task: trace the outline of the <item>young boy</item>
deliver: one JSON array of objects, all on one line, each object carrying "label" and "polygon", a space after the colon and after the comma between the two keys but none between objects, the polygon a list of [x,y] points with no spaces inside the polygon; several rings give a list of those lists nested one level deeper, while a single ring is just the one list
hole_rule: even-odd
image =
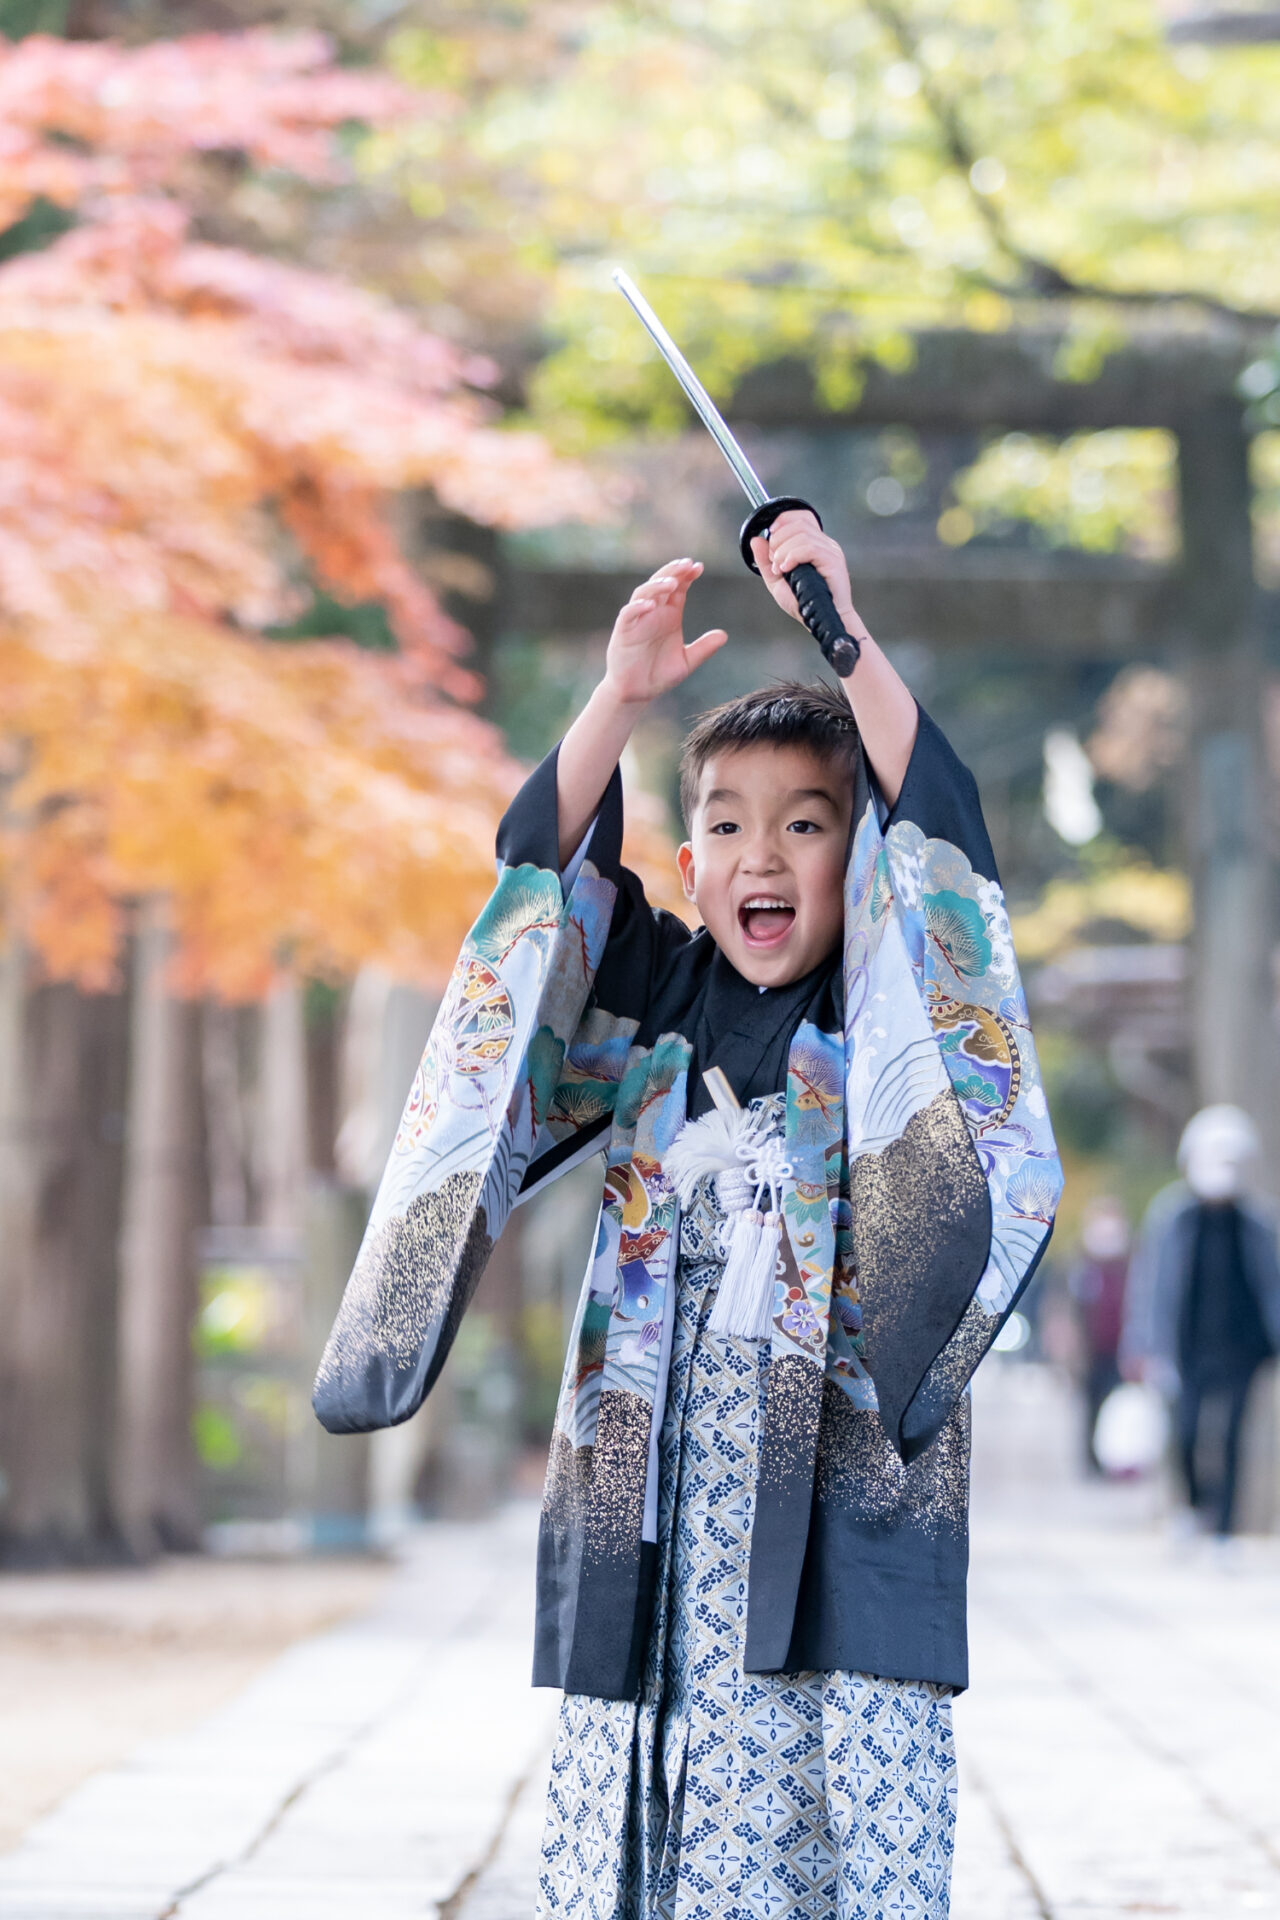
[{"label": "young boy", "polygon": [[316,1410],[331,1430],[362,1430],[408,1418],[432,1384],[509,1206],[591,1152],[606,1151],[603,1203],[557,1411],[539,1545],[535,1682],[565,1690],[548,1801],[538,1912],[614,1920],[945,1917],[955,1815],[949,1696],[966,1684],[968,1381],[1047,1244],[1060,1179],[993,860],[972,781],[857,619],[842,554],[809,514],[785,513],[754,552],[773,597],[795,615],[784,574],[806,559],[819,566],[862,656],[844,686],[770,688],[704,715],[683,751],[681,877],[703,929],[653,911],[622,864],[619,756],[640,714],[726,641],[720,630],[683,644],[682,608],[698,564],[675,561],[634,594],[612,632],[604,679],[558,749],[528,780],[501,826],[499,886],[468,939],[429,1043],[317,1383]]}]

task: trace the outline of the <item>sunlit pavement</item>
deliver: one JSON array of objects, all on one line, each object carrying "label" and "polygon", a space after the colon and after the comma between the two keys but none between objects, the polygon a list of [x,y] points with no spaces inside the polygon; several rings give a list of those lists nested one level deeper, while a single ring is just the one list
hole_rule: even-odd
[{"label": "sunlit pavement", "polygon": [[1072,1475],[1077,1440],[1073,1408],[1058,1385],[1035,1370],[997,1364],[976,1386],[974,1531],[970,1595],[972,1687],[955,1709],[961,1768],[961,1810],[953,1908],[957,1920],[1042,1920],[1052,1916],[1173,1915],[1213,1920],[1248,1914],[1280,1917],[1280,1539],[1241,1539],[1222,1557],[1211,1542],[1179,1538],[1157,1486],[1084,1487]]},{"label": "sunlit pavement", "polygon": [[[1083,1488],[1072,1479],[1072,1413],[1063,1392],[1036,1370],[999,1362],[978,1382],[971,1691],[956,1707],[963,1784],[953,1909],[957,1920],[1036,1920],[1069,1915],[1267,1916],[1280,1920],[1280,1542],[1247,1541],[1229,1562],[1172,1541],[1154,1488]],[[295,1647],[232,1705],[187,1734],[142,1748],[126,1766],[93,1778],[0,1863],[0,1916],[12,1920],[312,1920],[529,1920],[554,1698],[528,1689],[534,1512],[522,1506],[485,1525],[424,1527],[384,1605],[363,1620]]]},{"label": "sunlit pavement", "polygon": [[181,1915],[183,1920],[400,1920],[401,1916],[472,1914],[471,1883],[539,1790],[555,1702],[528,1687],[535,1512],[518,1507],[488,1525],[428,1527],[415,1539],[383,1604],[364,1618],[296,1645],[231,1705],[182,1736],[146,1744],[127,1765],[91,1778],[0,1862],[0,1914],[8,1920],[148,1920]]}]

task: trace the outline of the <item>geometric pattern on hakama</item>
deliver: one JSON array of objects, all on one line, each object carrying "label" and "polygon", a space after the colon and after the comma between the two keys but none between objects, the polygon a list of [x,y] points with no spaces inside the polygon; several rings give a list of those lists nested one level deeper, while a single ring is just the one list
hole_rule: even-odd
[{"label": "geometric pattern on hakama", "polygon": [[711,1334],[706,1325],[723,1267],[723,1215],[712,1180],[703,1180],[693,1205],[683,1213],[670,1373],[661,1437],[657,1593],[640,1702],[563,1698],[549,1785],[537,1914],[613,1920],[947,1920],[955,1822],[955,1774],[949,1689],[849,1672],[755,1675],[744,1672],[747,1577],[756,1474],[769,1361],[769,1343]]}]

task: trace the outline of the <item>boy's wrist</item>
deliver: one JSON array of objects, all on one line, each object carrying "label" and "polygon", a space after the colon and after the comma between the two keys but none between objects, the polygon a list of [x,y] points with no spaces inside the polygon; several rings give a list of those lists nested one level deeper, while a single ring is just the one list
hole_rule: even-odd
[{"label": "boy's wrist", "polygon": [[592,704],[622,720],[630,720],[633,724],[651,703],[650,696],[639,697],[629,696],[615,684],[607,672],[591,696]]},{"label": "boy's wrist", "polygon": [[845,628],[846,632],[860,641],[869,640],[870,636],[864,622],[854,607],[851,599],[837,599],[833,600],[837,614]]}]

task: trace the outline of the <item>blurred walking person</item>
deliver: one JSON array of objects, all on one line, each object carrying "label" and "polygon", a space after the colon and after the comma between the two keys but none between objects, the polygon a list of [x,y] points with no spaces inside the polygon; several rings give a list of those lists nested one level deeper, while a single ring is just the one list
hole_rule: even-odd
[{"label": "blurred walking person", "polygon": [[1246,1173],[1259,1148],[1254,1124],[1241,1109],[1226,1104],[1203,1108],[1187,1125],[1178,1151],[1182,1179],[1156,1196],[1148,1211],[1133,1264],[1122,1350],[1126,1370],[1138,1371],[1172,1398],[1179,1458],[1191,1513],[1220,1538],[1231,1534],[1235,1520],[1241,1435],[1250,1387],[1259,1368],[1280,1350],[1280,1278],[1274,1222],[1246,1192]]},{"label": "blurred walking person", "polygon": [[1083,1218],[1080,1255],[1068,1275],[1068,1292],[1076,1309],[1084,1349],[1081,1385],[1084,1399],[1086,1464],[1093,1473],[1105,1471],[1096,1446],[1098,1416],[1105,1400],[1122,1381],[1119,1354],[1123,1329],[1131,1240],[1130,1225],[1124,1206],[1115,1196],[1103,1195],[1091,1202]]}]

